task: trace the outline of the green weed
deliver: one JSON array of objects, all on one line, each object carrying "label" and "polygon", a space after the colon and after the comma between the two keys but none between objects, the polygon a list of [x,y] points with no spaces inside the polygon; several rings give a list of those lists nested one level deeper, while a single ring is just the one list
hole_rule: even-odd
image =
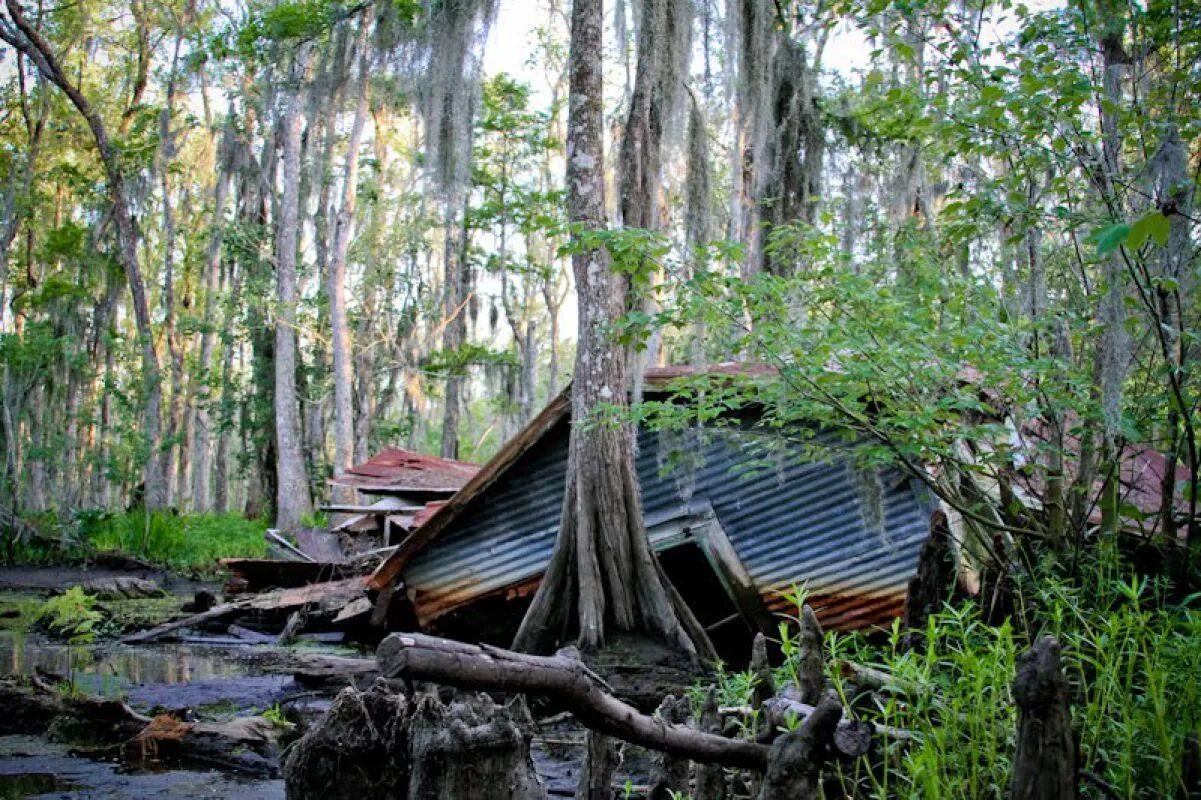
[{"label": "green weed", "polygon": [[[918,689],[852,696],[853,688],[835,668],[828,672],[833,687],[861,719],[912,732],[912,741],[879,740],[878,752],[841,771],[862,797],[1002,800],[1007,795],[1015,746],[1016,712],[1011,693],[1017,656],[1042,634],[1056,635],[1063,647],[1062,662],[1071,687],[1072,713],[1079,738],[1081,766],[1101,776],[1125,799],[1172,797],[1178,792],[1185,736],[1201,727],[1201,611],[1168,602],[1165,582],[1136,577],[1110,546],[1100,545],[1076,577],[1068,577],[1053,561],[1037,565],[1020,584],[1021,622],[985,625],[975,605],[949,606],[927,621],[924,648],[906,649],[898,621],[884,637],[859,633],[825,635],[830,665],[843,658],[890,673],[899,685]],[[788,681],[797,651],[788,628],[783,628],[786,662],[777,673],[778,680]],[[740,674],[720,674],[725,697],[746,693],[746,684]]]},{"label": "green weed", "polygon": [[148,512],[140,511],[103,515],[81,523],[82,538],[97,550],[125,554],[175,569],[212,570],[219,558],[262,557],[267,551],[263,537],[265,523],[247,520],[238,514],[215,514],[179,515],[167,512]]}]

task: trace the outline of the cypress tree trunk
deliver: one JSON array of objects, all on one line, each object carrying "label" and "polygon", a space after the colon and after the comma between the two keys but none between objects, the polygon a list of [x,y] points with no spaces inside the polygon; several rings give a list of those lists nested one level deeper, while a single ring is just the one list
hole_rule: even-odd
[{"label": "cypress tree trunk", "polygon": [[[623,349],[608,338],[608,327],[625,310],[624,282],[611,270],[607,250],[578,248],[572,257],[579,302],[579,333],[572,396],[573,418],[560,529],[550,564],[516,636],[515,649],[537,651],[566,641],[574,632],[582,648],[600,648],[604,643],[606,630],[646,632],[691,654],[697,651],[677,618],[648,544],[634,466],[633,429],[629,424],[583,427],[601,404],[626,405],[628,385]],[[572,6],[569,66],[570,94],[567,151],[568,208],[570,220],[586,230],[602,230],[605,224],[602,80],[603,7],[601,0],[575,0]]]}]

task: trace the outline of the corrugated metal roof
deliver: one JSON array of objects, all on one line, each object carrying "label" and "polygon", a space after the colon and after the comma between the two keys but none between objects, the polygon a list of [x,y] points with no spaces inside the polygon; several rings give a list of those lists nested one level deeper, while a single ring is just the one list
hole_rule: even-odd
[{"label": "corrugated metal roof", "polygon": [[385,448],[368,460],[351,468],[345,473],[330,480],[333,485],[349,487],[370,493],[394,493],[411,492],[452,494],[464,486],[480,469],[478,465],[431,456],[400,448]]},{"label": "corrugated metal roof", "polygon": [[[647,521],[683,516],[709,507],[768,609],[786,610],[779,593],[804,583],[824,624],[841,629],[886,621],[901,612],[908,581],[914,574],[919,551],[929,532],[930,503],[910,481],[895,473],[880,479],[881,525],[873,529],[859,482],[844,462],[803,462],[795,445],[784,445],[778,453],[766,454],[756,446],[764,437],[733,431],[709,431],[686,444],[673,435],[640,431],[637,467]],[[437,537],[425,543],[403,570],[404,581],[413,593],[419,618],[426,623],[464,604],[496,593],[528,590],[548,562],[556,534],[564,488],[568,426],[563,414],[539,437],[526,445],[490,483],[452,516]],[[692,467],[673,462],[668,453],[679,448]],[[771,469],[746,470],[747,464],[776,461]]]}]

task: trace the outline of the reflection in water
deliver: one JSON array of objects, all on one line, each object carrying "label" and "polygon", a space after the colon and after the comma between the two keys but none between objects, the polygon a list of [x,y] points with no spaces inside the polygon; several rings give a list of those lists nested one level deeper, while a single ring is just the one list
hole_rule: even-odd
[{"label": "reflection in water", "polygon": [[75,788],[74,784],[55,775],[47,773],[19,773],[0,775],[0,798],[22,798],[38,796],[53,792],[63,792]]},{"label": "reflection in water", "polygon": [[177,684],[242,677],[247,674],[247,669],[226,651],[200,648],[183,644],[165,645],[146,648],[109,644],[102,646],[71,646],[31,639],[18,633],[0,633],[0,664],[8,664],[7,674],[27,675],[40,671],[65,677],[73,675],[76,688],[90,693],[112,696],[122,694],[131,686],[142,684]]}]

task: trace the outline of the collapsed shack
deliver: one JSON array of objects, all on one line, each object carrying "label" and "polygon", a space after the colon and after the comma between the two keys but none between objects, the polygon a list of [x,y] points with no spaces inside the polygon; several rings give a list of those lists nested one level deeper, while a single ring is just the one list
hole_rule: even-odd
[{"label": "collapsed shack", "polygon": [[[811,457],[813,438],[804,443],[777,438],[766,445],[760,429],[762,409],[736,410],[702,429],[679,433],[639,428],[636,465],[649,539],[670,581],[706,629],[723,659],[743,665],[755,632],[775,632],[779,612],[796,611],[786,594],[802,585],[824,626],[843,630],[878,625],[899,616],[937,505],[919,482],[895,470],[856,471],[847,460]],[[420,631],[507,645],[521,619],[551,555],[560,519],[571,419],[568,389],[555,400],[385,560],[370,580],[371,589],[392,594]],[[647,371],[645,397],[670,397],[672,380],[693,370],[675,367]],[[707,368],[754,375],[763,368],[737,364]],[[815,434],[822,443],[836,450],[838,438],[833,432]]]}]

